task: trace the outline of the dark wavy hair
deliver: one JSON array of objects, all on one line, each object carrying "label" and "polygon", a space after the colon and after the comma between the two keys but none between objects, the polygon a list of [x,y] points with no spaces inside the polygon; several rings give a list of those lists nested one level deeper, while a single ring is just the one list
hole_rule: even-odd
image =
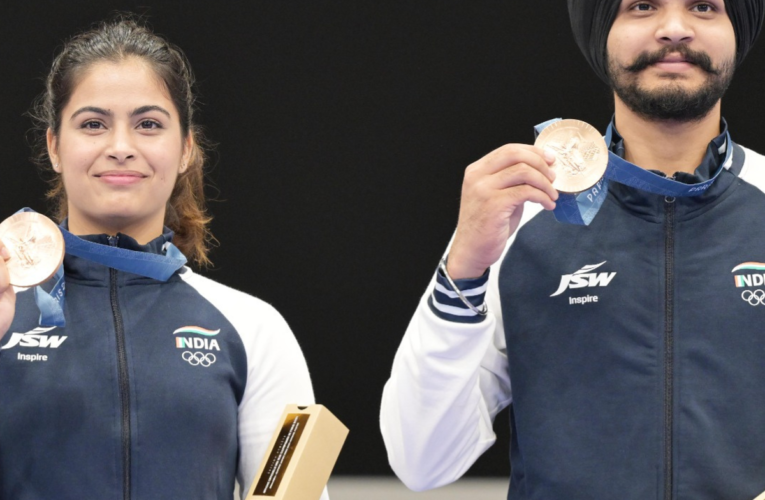
[{"label": "dark wavy hair", "polygon": [[182,50],[155,33],[132,15],[120,13],[111,20],[100,23],[93,28],[69,39],[55,58],[47,77],[45,90],[35,101],[29,113],[35,123],[34,160],[47,172],[51,173],[50,188],[47,195],[54,205],[54,217],[60,222],[68,215],[67,197],[61,176],[52,169],[47,149],[46,135],[48,128],[58,137],[61,124],[61,114],[85,71],[95,63],[106,61],[117,63],[131,57],[138,57],[150,64],[156,74],[163,82],[178,112],[184,138],[191,136],[193,146],[187,169],[179,175],[166,208],[164,224],[175,232],[174,242],[187,257],[190,262],[202,267],[212,264],[208,257],[210,245],[215,241],[208,227],[211,217],[207,214],[204,186],[205,149],[207,142],[200,127],[194,123],[195,97],[193,89],[194,78],[189,64]]}]

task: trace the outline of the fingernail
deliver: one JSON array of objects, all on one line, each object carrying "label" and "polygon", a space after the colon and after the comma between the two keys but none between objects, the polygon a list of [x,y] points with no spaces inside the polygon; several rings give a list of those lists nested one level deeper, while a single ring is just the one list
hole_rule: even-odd
[{"label": "fingernail", "polygon": [[544,152],[544,156],[548,163],[552,165],[556,159],[555,153],[550,150],[546,148],[545,148]]},{"label": "fingernail", "polygon": [[6,260],[10,259],[11,255],[7,247],[3,246],[0,250],[0,257],[1,255],[3,259]]}]

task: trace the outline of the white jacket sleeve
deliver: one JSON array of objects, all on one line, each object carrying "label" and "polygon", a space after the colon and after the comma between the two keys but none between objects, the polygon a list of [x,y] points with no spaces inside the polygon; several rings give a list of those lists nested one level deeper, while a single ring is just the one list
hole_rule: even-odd
[{"label": "white jacket sleeve", "polygon": [[[240,462],[238,478],[244,500],[259,468],[286,404],[309,405],[314,403],[314,397],[308,369],[300,347],[286,322],[277,311],[269,306],[269,322],[260,325],[260,330],[246,346],[248,362],[247,386],[239,409]],[[321,500],[328,500],[326,488]]]},{"label": "white jacket sleeve", "polygon": [[481,323],[460,323],[441,319],[431,309],[427,302],[434,284],[430,285],[411,321],[395,357],[391,375],[384,388],[380,424],[390,464],[397,476],[411,489],[418,491],[438,487],[457,480],[496,439],[492,424],[497,413],[511,403],[511,393],[498,288],[499,262],[490,271],[486,301],[489,313]]},{"label": "white jacket sleeve", "polygon": [[[205,281],[204,286],[197,286],[199,292],[225,314],[239,333],[245,348],[248,370],[245,390],[238,411],[239,458],[237,477],[242,500],[244,500],[258,471],[286,404],[310,405],[315,403],[310,376],[305,359],[295,337],[284,318],[270,305],[256,298],[197,275],[183,277],[187,281]],[[320,500],[329,500],[326,487]]]}]

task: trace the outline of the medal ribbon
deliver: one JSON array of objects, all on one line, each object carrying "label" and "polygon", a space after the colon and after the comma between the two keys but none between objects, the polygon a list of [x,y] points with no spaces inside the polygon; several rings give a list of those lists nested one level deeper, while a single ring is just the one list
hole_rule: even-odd
[{"label": "medal ribbon", "polygon": [[[733,151],[730,135],[726,130],[724,145],[717,152],[726,156],[709,180],[695,184],[685,184],[644,169],[622,158],[610,150],[614,129],[612,122],[608,128],[604,139],[609,149],[608,165],[603,178],[592,188],[576,194],[560,193],[553,213],[556,219],[560,222],[582,225],[589,225],[601,207],[607,195],[609,181],[613,181],[655,194],[674,197],[688,197],[701,195],[708,190],[731,159]],[[541,123],[534,128],[536,136],[549,125],[562,119],[558,118]]]},{"label": "medal ribbon", "polygon": [[[162,281],[167,281],[175,272],[186,264],[187,260],[183,254],[176,246],[168,242],[162,247],[166,255],[161,255],[136,251],[95,243],[82,239],[59,226],[64,239],[66,254],[78,257],[118,270],[127,272]],[[40,326],[52,326],[65,327],[65,322],[63,310],[65,299],[65,278],[62,264],[54,276],[56,282],[50,292],[46,292],[41,286],[35,287],[34,292],[36,304],[41,313],[40,318]],[[30,208],[23,208],[20,212],[32,212]]]}]

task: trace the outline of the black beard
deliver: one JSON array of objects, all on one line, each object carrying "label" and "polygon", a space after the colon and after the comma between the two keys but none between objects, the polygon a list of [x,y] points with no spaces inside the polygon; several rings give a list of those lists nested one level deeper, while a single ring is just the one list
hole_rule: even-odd
[{"label": "black beard", "polygon": [[[612,89],[631,111],[651,121],[663,121],[692,122],[701,120],[708,114],[722,97],[731,83],[734,72],[734,61],[730,60],[715,68],[707,54],[690,50],[686,45],[666,47],[654,53],[643,53],[629,66],[622,66],[609,58],[609,68],[608,75]],[[663,59],[668,53],[681,53],[688,62],[696,65],[708,75],[706,82],[696,90],[687,90],[680,85],[670,85],[654,90],[646,90],[637,84],[637,74],[653,64]]]}]

